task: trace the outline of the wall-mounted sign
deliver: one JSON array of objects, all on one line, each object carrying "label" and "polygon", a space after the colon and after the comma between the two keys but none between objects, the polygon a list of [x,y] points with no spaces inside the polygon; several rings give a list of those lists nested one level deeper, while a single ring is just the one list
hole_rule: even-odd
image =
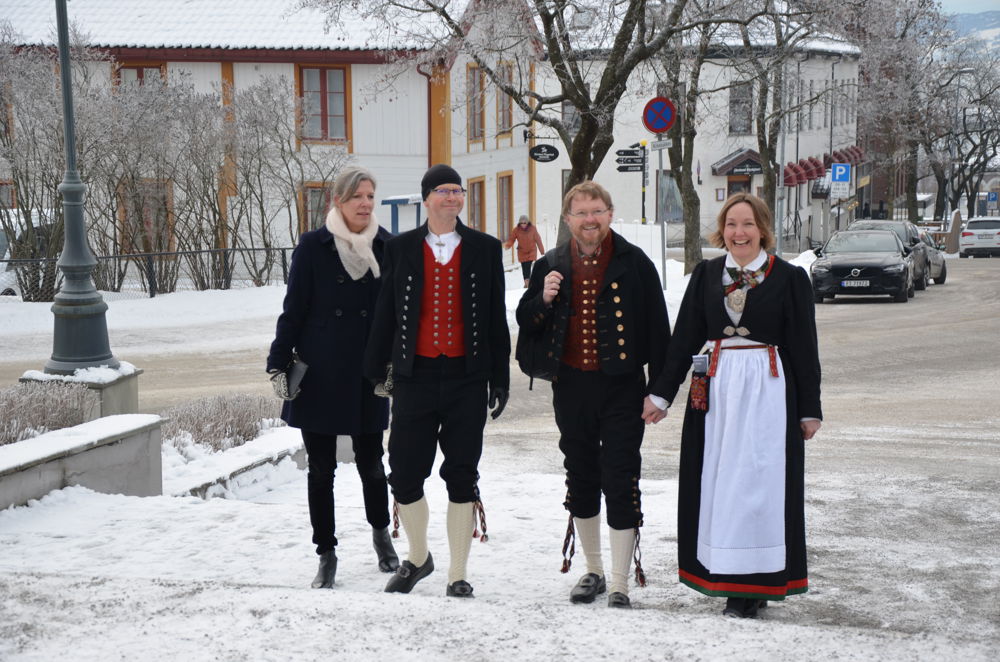
[{"label": "wall-mounted sign", "polygon": [[529,157],[535,161],[545,163],[553,161],[559,156],[559,151],[555,146],[547,144],[539,144],[529,149]]},{"label": "wall-mounted sign", "polygon": [[745,175],[762,174],[763,172],[761,165],[751,160],[747,160],[737,165],[730,170],[728,174],[733,175]]}]

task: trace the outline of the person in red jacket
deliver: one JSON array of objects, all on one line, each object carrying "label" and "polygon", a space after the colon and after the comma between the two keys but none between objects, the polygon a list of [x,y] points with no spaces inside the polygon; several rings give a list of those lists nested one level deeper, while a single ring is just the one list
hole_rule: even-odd
[{"label": "person in red jacket", "polygon": [[504,244],[504,248],[510,248],[517,242],[517,256],[522,269],[522,274],[524,281],[524,288],[528,287],[532,264],[537,259],[539,251],[544,254],[545,249],[537,229],[530,221],[527,216],[521,215],[517,224],[513,229],[509,238]]}]

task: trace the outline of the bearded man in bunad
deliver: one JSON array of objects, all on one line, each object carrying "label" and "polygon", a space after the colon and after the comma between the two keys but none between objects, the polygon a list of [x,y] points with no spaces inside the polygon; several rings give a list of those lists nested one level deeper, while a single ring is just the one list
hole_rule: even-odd
[{"label": "bearded man in bunad", "polygon": [[429,507],[422,488],[432,469],[438,444],[444,457],[440,472],[448,491],[447,524],[450,558],[446,596],[473,598],[473,589],[465,574],[475,528],[475,510],[479,511],[485,541],[485,522],[478,487],[478,465],[481,455],[488,404],[494,419],[502,413],[508,399],[510,339],[506,318],[501,244],[497,239],[465,226],[458,217],[464,206],[465,192],[460,175],[446,164],[431,166],[420,183],[428,220],[424,225],[387,241],[382,269],[382,286],[365,355],[365,375],[392,395],[392,419],[388,446],[390,474],[388,479],[409,544],[409,555],[386,585],[385,592],[409,593],[416,583],[435,570],[427,539]]},{"label": "bearded man in bunad", "polygon": [[[586,572],[570,592],[571,603],[589,603],[608,590],[608,607],[630,608],[628,567],[635,558],[637,583],[644,584],[639,555],[638,532],[642,524],[641,495],[639,485],[644,424],[642,416],[647,395],[644,368],[648,363],[651,375],[661,372],[670,335],[665,301],[656,269],[646,254],[609,228],[614,210],[609,192],[595,182],[587,181],[572,187],[563,200],[562,214],[573,238],[547,253],[535,264],[528,287],[518,306],[518,361],[524,373],[552,381],[553,404],[567,476],[566,504],[570,519],[564,546],[563,573],[568,571],[578,537],[586,559]],[[610,537],[611,565],[609,581],[605,576],[602,555],[600,517],[602,490],[605,498]]]}]

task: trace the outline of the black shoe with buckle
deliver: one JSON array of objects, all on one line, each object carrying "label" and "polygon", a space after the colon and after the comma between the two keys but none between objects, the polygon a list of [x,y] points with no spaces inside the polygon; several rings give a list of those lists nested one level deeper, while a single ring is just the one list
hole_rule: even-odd
[{"label": "black shoe with buckle", "polygon": [[467,598],[474,598],[473,592],[473,588],[466,580],[456,580],[458,581],[448,584],[446,591],[446,596],[450,597]]},{"label": "black shoe with buckle", "polygon": [[606,583],[605,578],[594,573],[588,573],[583,575],[571,591],[570,597],[571,603],[592,603],[598,594],[606,592]]},{"label": "black shoe with buckle", "polygon": [[417,567],[408,560],[402,562],[385,587],[385,592],[394,593],[409,593],[418,581],[426,577],[433,572],[434,568],[432,556],[429,552],[427,558],[423,565]]},{"label": "black shoe with buckle", "polygon": [[632,608],[629,597],[625,594],[617,591],[609,594],[608,599],[608,607],[613,608],[619,608],[630,609]]},{"label": "black shoe with buckle", "polygon": [[338,560],[334,549],[320,555],[318,572],[311,584],[311,588],[333,588],[335,581]]},{"label": "black shoe with buckle", "polygon": [[386,527],[381,529],[373,528],[373,546],[377,554],[378,560],[378,566],[381,571],[386,573],[395,572],[399,567],[399,560],[393,546],[388,528]]}]

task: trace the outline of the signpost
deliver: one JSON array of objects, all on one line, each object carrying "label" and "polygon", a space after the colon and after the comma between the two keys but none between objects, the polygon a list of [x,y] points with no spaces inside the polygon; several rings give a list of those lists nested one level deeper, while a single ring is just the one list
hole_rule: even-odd
[{"label": "signpost", "polygon": [[648,162],[646,145],[646,141],[641,141],[632,145],[627,149],[620,149],[616,151],[617,172],[642,172],[642,223],[646,224],[645,209],[645,192],[648,181]]},{"label": "signpost", "polygon": [[[835,197],[839,200],[849,197],[850,193],[851,167],[850,163],[831,163],[831,180],[830,195],[831,201]],[[836,229],[840,230],[840,215],[841,207],[838,203],[837,210]]]},{"label": "signpost", "polygon": [[676,119],[676,110],[673,103],[668,99],[664,97],[655,97],[645,104],[642,116],[643,123],[647,130],[655,134],[662,134],[668,131],[674,123]]}]

